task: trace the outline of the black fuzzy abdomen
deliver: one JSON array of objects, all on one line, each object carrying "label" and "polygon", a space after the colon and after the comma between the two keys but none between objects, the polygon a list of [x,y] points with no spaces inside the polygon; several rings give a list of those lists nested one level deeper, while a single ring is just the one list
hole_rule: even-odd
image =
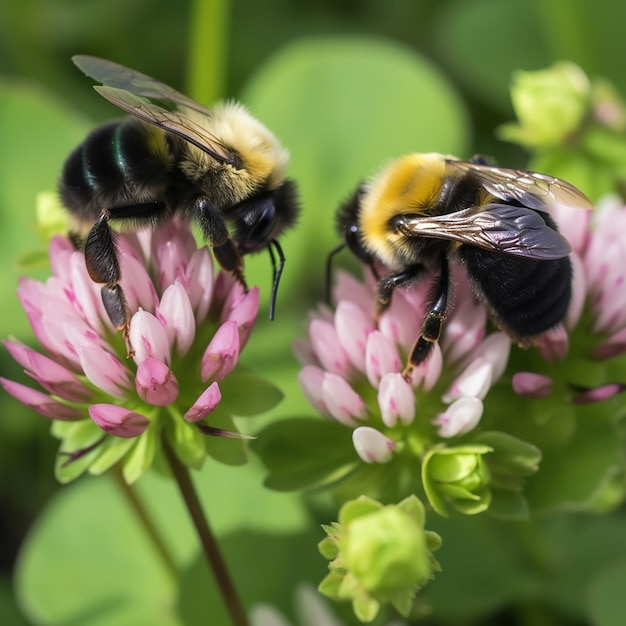
[{"label": "black fuzzy abdomen", "polygon": [[152,129],[132,118],[106,124],[92,131],[86,138],[70,155],[64,164],[60,184],[60,193],[64,205],[79,220],[94,221],[103,210],[158,200],[163,194],[170,166],[170,156],[163,148],[163,140],[159,149],[155,148],[160,138],[150,135],[161,131]]},{"label": "black fuzzy abdomen", "polygon": [[571,300],[572,290],[572,267],[568,257],[555,260],[546,260],[540,261],[482,250],[475,247],[465,245],[461,247],[459,256],[464,263],[478,293],[490,308],[497,322],[515,338],[522,339],[537,335],[552,328],[564,319]]}]

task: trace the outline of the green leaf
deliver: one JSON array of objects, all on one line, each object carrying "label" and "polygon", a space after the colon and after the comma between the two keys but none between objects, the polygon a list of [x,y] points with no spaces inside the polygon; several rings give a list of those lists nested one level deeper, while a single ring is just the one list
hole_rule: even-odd
[{"label": "green leaf", "polygon": [[[172,626],[181,624],[172,612],[179,580],[170,577],[126,500],[108,475],[96,478],[87,477],[63,489],[51,499],[26,537],[18,558],[16,589],[20,604],[32,624],[44,626],[65,626],[78,623],[82,626],[129,625]],[[193,472],[193,479],[212,527],[219,537],[245,526],[250,532],[267,533],[275,550],[286,535],[297,533],[310,526],[302,502],[293,494],[278,494],[261,487],[259,477],[261,469],[258,463],[239,468],[231,468],[208,459],[202,472]],[[189,564],[199,551],[196,535],[172,480],[149,470],[134,487],[178,564]],[[250,587],[273,584],[274,576],[267,576],[260,571],[256,547],[245,542],[240,545],[234,542],[227,549],[228,557],[252,559],[236,575]],[[310,580],[319,580],[323,574],[324,562],[315,549],[320,529],[315,526],[306,542],[309,547],[308,560],[317,572]],[[294,546],[285,538],[285,548],[293,564]],[[206,586],[197,601],[202,603],[206,598]],[[285,579],[297,580],[294,573],[289,573]],[[297,550],[298,554],[306,554],[301,545]],[[269,549],[268,562],[275,563]]]},{"label": "green leaf", "polygon": [[626,612],[626,595],[624,591],[626,587],[626,560],[622,560],[603,571],[593,582],[589,589],[587,600],[591,620],[595,626],[622,626]]},{"label": "green leaf", "polygon": [[[270,410],[282,400],[283,396],[282,391],[271,382],[255,374],[234,372],[219,383],[222,399],[221,406],[233,415],[243,417],[255,416]],[[213,426],[212,419],[209,420]]]},{"label": "green leaf", "polygon": [[285,490],[301,489],[334,482],[351,470],[356,461],[349,430],[337,423],[311,418],[292,418],[273,423],[259,433],[257,440],[251,443],[251,449],[259,455],[269,472],[265,484],[272,489]]},{"label": "green leaf", "polygon": [[544,456],[541,465],[541,471],[528,479],[525,493],[532,512],[551,510],[583,510],[591,508],[604,487],[622,466],[623,460],[623,453],[619,435],[614,424],[600,413],[601,409],[591,407],[580,411],[576,429],[567,443],[558,447],[544,447],[542,451]]},{"label": "green leaf", "polygon": [[176,589],[175,581],[164,567],[130,510],[120,500],[111,480],[100,478],[82,481],[58,494],[47,507],[26,540],[19,556],[16,578],[18,598],[28,617],[34,624],[50,626],[76,624],[83,626],[151,624],[155,626],[172,626],[181,624],[168,608],[173,603]]}]

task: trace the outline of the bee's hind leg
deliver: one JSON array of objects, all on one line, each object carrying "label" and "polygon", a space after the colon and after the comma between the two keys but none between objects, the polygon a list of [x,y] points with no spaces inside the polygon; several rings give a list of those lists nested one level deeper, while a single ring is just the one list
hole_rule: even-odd
[{"label": "bee's hind leg", "polygon": [[122,331],[127,350],[128,358],[134,354],[129,341],[129,329],[131,314],[125,295],[119,283],[121,276],[114,235],[108,223],[110,216],[109,211],[103,211],[90,230],[84,243],[84,250],[86,266],[89,275],[93,281],[104,285],[101,290],[102,302],[112,325],[118,330]]},{"label": "bee's hind leg", "polygon": [[440,274],[435,284],[432,303],[426,314],[420,330],[420,335],[413,346],[409,356],[408,362],[403,374],[405,380],[410,378],[413,368],[426,361],[440,337],[447,314],[450,297],[450,289],[449,268],[447,260],[443,259],[441,263]]}]

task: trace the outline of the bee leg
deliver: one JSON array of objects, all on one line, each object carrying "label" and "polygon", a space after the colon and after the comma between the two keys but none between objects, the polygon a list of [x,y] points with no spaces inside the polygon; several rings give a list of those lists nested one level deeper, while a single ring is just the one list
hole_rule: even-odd
[{"label": "bee leg", "polygon": [[424,267],[421,264],[412,266],[400,272],[394,273],[390,273],[384,276],[377,282],[376,291],[376,303],[375,320],[377,321],[380,316],[390,305],[393,292],[396,288],[409,286],[412,283],[423,273]]},{"label": "bee leg", "polygon": [[198,222],[205,238],[211,246],[215,257],[222,269],[234,276],[247,293],[248,289],[243,273],[243,263],[241,255],[236,245],[232,240],[225,222],[219,212],[209,201],[206,197],[202,196],[195,201],[194,211],[198,217]]},{"label": "bee leg", "polygon": [[131,316],[127,301],[119,282],[121,278],[119,263],[117,256],[113,231],[110,228],[108,223],[110,216],[109,211],[103,211],[89,232],[84,247],[85,260],[88,273],[94,282],[104,284],[101,291],[104,307],[114,327],[118,330],[122,330],[129,358],[133,353],[128,337],[129,325]]},{"label": "bee leg", "polygon": [[407,365],[403,373],[405,380],[410,378],[413,368],[424,362],[430,355],[434,346],[439,340],[448,308],[450,286],[448,262],[444,259],[441,264],[440,274],[435,286],[435,298],[428,311],[422,324],[419,336],[410,353]]}]

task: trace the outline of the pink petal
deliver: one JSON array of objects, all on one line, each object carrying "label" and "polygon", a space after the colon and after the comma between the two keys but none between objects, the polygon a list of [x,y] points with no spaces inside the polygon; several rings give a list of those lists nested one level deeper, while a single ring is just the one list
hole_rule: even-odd
[{"label": "pink petal", "polygon": [[488,360],[482,357],[478,357],[469,364],[453,382],[448,391],[443,395],[442,400],[447,403],[462,397],[472,397],[482,399],[486,396],[493,380],[494,367]]},{"label": "pink petal", "polygon": [[394,442],[377,430],[366,426],[362,426],[355,429],[352,434],[353,445],[357,453],[362,460],[367,463],[385,463],[391,460],[396,447]]},{"label": "pink petal", "polygon": [[91,391],[83,383],[79,381],[73,373],[64,366],[18,342],[4,341],[4,345],[15,360],[25,368],[27,374],[35,380],[47,391],[52,394],[57,395],[66,400],[76,402],[84,402],[90,399],[93,395]]},{"label": "pink petal", "polygon": [[202,247],[194,252],[187,267],[185,276],[188,286],[189,298],[196,317],[196,322],[201,323],[206,318],[212,301],[214,282],[214,270],[213,266],[212,255],[206,247]]},{"label": "pink petal", "polygon": [[235,303],[231,311],[229,312],[225,321],[236,321],[239,332],[239,342],[240,348],[242,351],[252,332],[258,313],[260,296],[258,287],[254,286],[244,296]]},{"label": "pink petal", "polygon": [[6,392],[10,394],[17,400],[38,413],[49,418],[62,421],[75,421],[83,418],[83,415],[77,410],[53,399],[49,396],[39,391],[13,381],[0,377],[0,384]]},{"label": "pink petal", "polygon": [[330,372],[341,375],[347,375],[350,371],[350,363],[346,352],[341,345],[335,326],[330,322],[324,321],[320,319],[314,319],[309,326],[309,333],[311,345],[313,353],[324,369]]},{"label": "pink petal", "polygon": [[366,413],[366,408],[363,400],[350,386],[345,379],[336,374],[325,372],[322,385],[323,402],[327,409],[330,415],[340,422],[348,426],[356,425],[354,420],[364,419]]},{"label": "pink petal", "polygon": [[559,230],[565,237],[571,245],[573,250],[580,253],[584,250],[589,239],[590,227],[590,223],[592,212],[587,210],[574,210],[570,207],[557,204],[552,207],[550,212],[552,216],[557,222]]},{"label": "pink petal", "polygon": [[87,321],[90,326],[98,332],[101,332],[103,325],[103,320],[108,320],[107,315],[102,302],[101,293],[101,286],[93,282],[88,273],[86,267],[84,254],[75,251],[70,258],[69,277],[71,282],[74,300],[74,304],[81,316]]},{"label": "pink petal", "polygon": [[626,389],[626,385],[622,384],[608,384],[593,388],[589,388],[580,393],[574,398],[574,402],[578,404],[583,404],[603,401],[613,396],[618,393],[622,392]]},{"label": "pink petal", "polygon": [[102,403],[93,405],[89,409],[89,415],[96,425],[106,432],[115,436],[123,438],[131,438],[136,437],[143,433],[150,424],[149,420],[144,416],[138,413],[130,411],[123,407],[111,404]]},{"label": "pink petal", "polygon": [[464,299],[458,298],[452,314],[445,324],[443,337],[441,343],[446,356],[446,362],[455,363],[462,359],[478,346],[485,336],[487,317],[486,308],[475,300],[473,295],[468,294]]},{"label": "pink petal", "polygon": [[389,427],[394,427],[399,419],[402,424],[408,424],[412,423],[415,416],[415,396],[412,388],[400,373],[388,373],[382,377],[378,392],[378,402],[381,412],[381,416],[384,424]]},{"label": "pink petal", "polygon": [[41,318],[41,325],[42,331],[45,335],[50,346],[50,351],[69,361],[81,365],[78,351],[79,346],[92,346],[101,348],[106,344],[96,331],[83,320],[77,317],[68,317],[60,315],[52,309],[50,314],[43,314]]},{"label": "pink petal", "polygon": [[512,386],[515,393],[519,395],[531,398],[543,398],[547,397],[551,394],[553,386],[553,381],[550,377],[536,373],[530,372],[518,372],[513,375],[512,380]]},{"label": "pink petal", "polygon": [[539,338],[537,344],[543,358],[550,363],[562,360],[566,358],[569,348],[569,337],[566,330],[561,323],[552,329],[542,334]]},{"label": "pink petal", "polygon": [[373,320],[354,303],[349,301],[343,300],[337,306],[334,318],[334,323],[338,339],[351,364],[358,371],[365,372],[365,355],[368,335],[374,330]]},{"label": "pink petal", "polygon": [[67,237],[59,235],[55,235],[50,241],[48,249],[51,269],[53,274],[58,276],[66,274],[69,266],[70,257],[76,252],[75,247]]},{"label": "pink petal", "polygon": [[184,417],[188,422],[197,422],[207,417],[217,406],[221,400],[221,393],[217,382],[213,382],[198,398],[185,414]]},{"label": "pink petal", "polygon": [[425,391],[429,391],[433,388],[440,378],[443,367],[443,357],[440,345],[437,342],[433,347],[430,355],[427,360],[422,363],[418,366],[413,368],[411,375],[411,383],[413,387],[421,386]]},{"label": "pink petal", "polygon": [[176,346],[176,355],[181,356],[187,353],[194,341],[196,329],[194,314],[188,294],[179,281],[169,286],[162,295],[157,315],[163,322],[171,346]]},{"label": "pink petal", "polygon": [[[150,311],[154,311],[158,301],[158,297],[153,283],[144,263],[131,254],[122,254],[120,257],[120,266],[122,274],[122,279],[120,283],[124,291],[130,311],[136,311],[141,308]],[[125,238],[118,238],[121,241]]]},{"label": "pink petal", "polygon": [[367,378],[373,387],[378,387],[382,377],[386,374],[401,371],[402,365],[396,347],[391,340],[386,337],[380,331],[376,330],[371,333],[368,337],[366,349],[366,359],[365,361]]},{"label": "pink petal", "polygon": [[129,372],[116,356],[105,350],[97,346],[82,345],[78,349],[78,353],[82,369],[90,382],[113,397],[122,398],[126,397],[131,384]]},{"label": "pink petal", "polygon": [[493,381],[497,381],[504,372],[509,359],[511,344],[511,339],[506,333],[500,332],[495,332],[488,335],[478,346],[471,355],[471,359],[482,358],[491,363],[493,370]]},{"label": "pink petal", "polygon": [[358,306],[361,310],[367,314],[371,314],[373,310],[373,294],[367,286],[356,278],[351,274],[343,270],[339,270],[336,275],[334,286],[332,288],[333,301],[338,303],[344,300],[349,300]]},{"label": "pink petal", "polygon": [[137,364],[149,357],[152,356],[165,363],[170,364],[170,347],[166,331],[162,323],[152,314],[140,308],[133,316],[131,320],[129,334],[129,340],[134,352],[134,359]]},{"label": "pink petal", "polygon": [[444,413],[440,414],[432,423],[438,427],[438,433],[440,437],[448,438],[469,432],[479,423],[483,410],[483,404],[481,400],[475,397],[461,397],[453,402]]},{"label": "pink petal", "polygon": [[[179,280],[184,276],[189,258],[186,248],[182,239],[167,232],[169,229],[165,228],[160,230],[155,236],[161,239],[155,245],[153,249],[153,254],[156,258],[159,271],[159,277],[158,282],[161,290],[164,290],[170,285]],[[162,236],[167,234],[167,238]]]},{"label": "pink petal", "polygon": [[314,365],[305,365],[298,374],[298,379],[302,390],[305,396],[311,405],[316,408],[322,413],[326,415],[330,415],[327,407],[324,401],[323,386],[325,372],[320,368]]},{"label": "pink petal", "polygon": [[599,360],[608,359],[618,356],[626,352],[626,328],[622,328],[597,347],[592,352],[592,357]]},{"label": "pink petal", "polygon": [[583,263],[580,257],[575,253],[570,253],[570,259],[573,271],[572,292],[572,297],[565,320],[565,324],[566,328],[571,330],[575,327],[579,320],[583,310],[587,294],[587,287],[585,279]]},{"label": "pink petal", "polygon": [[178,382],[173,373],[166,364],[153,357],[149,357],[138,364],[135,381],[136,389],[139,395],[146,403],[158,406],[167,406],[173,403],[178,396]]},{"label": "pink petal", "polygon": [[201,376],[203,383],[210,379],[217,380],[221,380],[231,372],[237,364],[240,348],[240,343],[239,329],[236,321],[226,321],[219,327],[204,353],[201,362]]},{"label": "pink petal", "polygon": [[[410,348],[419,334],[423,314],[422,316],[423,305],[416,311],[415,304],[410,302],[407,298],[408,293],[404,290],[396,290],[392,299],[391,305],[380,317],[378,324],[378,330],[395,344],[400,346],[407,350]],[[413,292],[409,297],[414,296]]]},{"label": "pink petal", "polygon": [[301,365],[320,365],[312,350],[310,343],[307,339],[302,338],[298,338],[293,341],[292,348],[293,354]]}]

